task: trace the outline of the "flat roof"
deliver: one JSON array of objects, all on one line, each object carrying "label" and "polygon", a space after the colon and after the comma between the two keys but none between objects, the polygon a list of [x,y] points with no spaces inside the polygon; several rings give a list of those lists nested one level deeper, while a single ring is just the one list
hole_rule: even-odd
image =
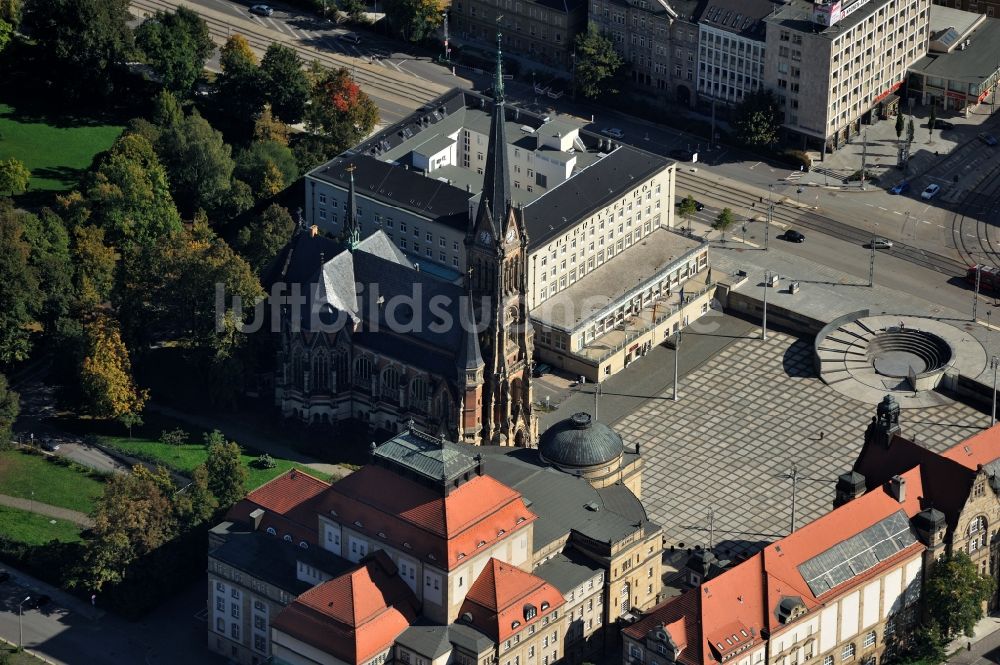
[{"label": "flat roof", "polygon": [[[813,21],[813,3],[802,0],[793,0],[765,20],[767,23],[778,24],[790,30],[806,33],[816,34],[831,40],[835,39],[864,21],[891,0],[860,0],[864,5],[833,25],[828,27]],[[849,5],[854,3],[845,2]]]},{"label": "flat roof", "polygon": [[949,28],[953,28],[964,37],[965,33],[975,26],[986,15],[938,5],[930,5],[929,26],[932,41],[936,34]]},{"label": "flat roof", "polygon": [[693,251],[706,244],[700,240],[688,237],[664,228],[659,228],[628,249],[627,253],[620,253],[572,285],[542,303],[531,311],[530,316],[543,324],[566,331],[572,331],[594,319],[604,316],[607,310],[618,306],[622,298],[680,262]]},{"label": "flat roof", "polygon": [[[955,48],[950,53],[930,53],[909,67],[908,71],[931,77],[971,84],[985,84],[1000,68],[1000,20],[992,18],[987,19],[967,35],[963,35],[962,40],[969,39],[970,43],[965,49]],[[932,6],[931,16],[933,22],[936,9],[947,9],[942,7]],[[969,12],[957,12],[965,15]]]}]

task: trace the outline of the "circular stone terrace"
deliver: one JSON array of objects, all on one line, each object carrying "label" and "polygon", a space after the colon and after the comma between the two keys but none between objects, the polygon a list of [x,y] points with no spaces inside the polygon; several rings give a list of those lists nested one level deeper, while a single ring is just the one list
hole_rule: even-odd
[{"label": "circular stone terrace", "polygon": [[983,371],[988,360],[985,348],[963,327],[932,318],[894,315],[869,315],[865,310],[840,317],[824,327],[816,337],[814,349],[817,372],[825,383],[844,395],[875,405],[888,393],[893,394],[903,409],[944,404],[948,399],[934,390],[940,386],[949,387],[961,375],[974,378]]}]

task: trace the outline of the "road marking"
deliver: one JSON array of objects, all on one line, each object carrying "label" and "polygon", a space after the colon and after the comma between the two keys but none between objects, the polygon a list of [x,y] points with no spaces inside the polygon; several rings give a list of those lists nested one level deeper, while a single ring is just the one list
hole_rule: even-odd
[{"label": "road marking", "polygon": [[401,67],[397,64],[389,60],[389,64],[398,71],[402,73],[404,73],[404,72]]},{"label": "road marking", "polygon": [[870,203],[866,203],[865,205],[869,207],[874,207],[872,208],[876,207],[874,205]]},{"label": "road marking", "polygon": [[888,209],[884,207],[880,206],[878,206],[878,210],[879,209],[883,211],[888,211]]},{"label": "road marking", "polygon": [[749,167],[749,170],[753,170],[763,162],[758,161],[756,163]]},{"label": "road marking", "polygon": [[920,223],[929,224],[931,224],[932,223],[927,220],[920,220]]},{"label": "road marking", "polygon": [[398,65],[398,69],[402,72],[421,80],[429,80],[415,73],[410,70],[403,68],[402,64]]},{"label": "road marking", "polygon": [[904,214],[898,211],[894,211],[892,212],[897,215],[901,215]]}]

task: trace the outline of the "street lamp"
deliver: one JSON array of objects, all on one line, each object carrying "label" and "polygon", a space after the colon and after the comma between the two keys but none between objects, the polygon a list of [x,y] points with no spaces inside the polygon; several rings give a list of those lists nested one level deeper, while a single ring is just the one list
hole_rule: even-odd
[{"label": "street lamp", "polygon": [[996,425],[997,395],[997,371],[1000,366],[1000,359],[996,356],[991,356],[990,367],[993,371],[992,409],[991,414],[991,426]]},{"label": "street lamp", "polygon": [[673,392],[673,401],[677,402],[679,398],[678,393],[678,375],[679,353],[679,349],[681,341],[681,330],[679,325],[675,334],[674,361]]},{"label": "street lamp", "polygon": [[18,621],[19,631],[18,650],[23,652],[23,640],[22,619],[21,621],[22,614],[22,610],[23,604],[30,600],[31,596],[29,595],[20,602],[18,606]]},{"label": "street lamp", "polygon": [[764,287],[763,300],[762,332],[762,341],[767,341],[767,296],[772,274],[770,270],[765,271],[763,287]]},{"label": "street lamp", "polygon": [[972,318],[973,322],[976,321],[977,315],[977,311],[981,282],[981,276],[982,264],[977,262],[975,269],[976,269],[976,274],[972,312]]},{"label": "street lamp", "polygon": [[764,239],[764,251],[767,251],[768,247],[769,230],[769,226],[772,217],[774,206],[772,198],[773,194],[773,182],[768,185],[769,189],[768,200],[768,208],[765,220]]},{"label": "street lamp", "polygon": [[874,287],[875,258],[876,254],[877,222],[873,226],[870,248],[869,282],[868,287]]}]

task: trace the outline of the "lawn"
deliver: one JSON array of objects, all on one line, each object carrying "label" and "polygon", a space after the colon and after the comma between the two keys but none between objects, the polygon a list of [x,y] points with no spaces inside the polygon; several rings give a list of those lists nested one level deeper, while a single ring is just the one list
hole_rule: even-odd
[{"label": "lawn", "polygon": [[84,172],[90,165],[95,154],[107,150],[122,131],[122,126],[90,123],[69,117],[57,119],[21,116],[15,107],[0,103],[0,159],[15,157],[24,163],[32,173],[29,191],[47,190],[60,191],[75,188]]},{"label": "lawn", "polygon": [[[123,437],[103,436],[101,441],[106,445],[125,453],[155,464],[159,464],[185,475],[190,475],[194,468],[206,461],[207,451],[203,444],[168,445],[152,439],[135,437],[131,438]],[[246,485],[248,490],[253,489],[294,467],[316,476],[317,472],[289,460],[274,458],[277,467],[270,469],[257,469],[250,464],[257,459],[257,455],[251,455],[243,453],[242,460],[249,472]]]},{"label": "lawn", "polygon": [[0,451],[0,493],[37,501],[86,513],[90,512],[96,499],[103,490],[103,482],[80,467],[74,466],[63,466],[50,461],[43,456],[28,454],[18,450]]},{"label": "lawn", "polygon": [[11,665],[41,665],[48,662],[32,655],[26,651],[17,651],[13,645],[3,644],[0,647],[0,654],[6,655],[7,661],[2,660],[3,656],[0,656],[0,662],[5,662]]},{"label": "lawn", "polygon": [[44,545],[53,540],[64,542],[80,541],[80,527],[74,523],[63,520],[55,520],[49,517],[26,511],[0,505],[0,533],[7,539],[30,545]]}]

